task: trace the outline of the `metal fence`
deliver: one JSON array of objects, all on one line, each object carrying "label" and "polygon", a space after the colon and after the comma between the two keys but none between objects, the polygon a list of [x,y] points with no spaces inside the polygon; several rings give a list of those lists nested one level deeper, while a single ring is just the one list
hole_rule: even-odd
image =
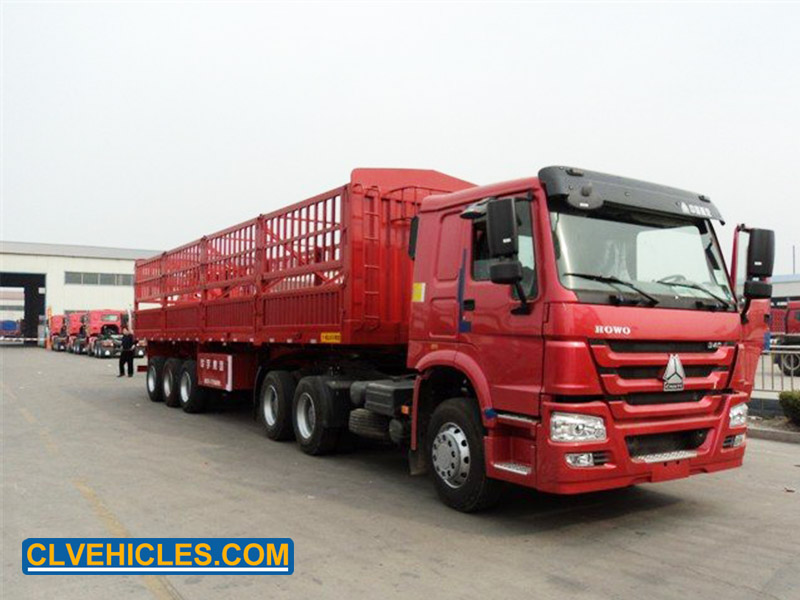
[{"label": "metal fence", "polygon": [[789,391],[800,390],[800,346],[774,346],[762,353],[756,374],[754,390],[778,393],[782,391]]}]

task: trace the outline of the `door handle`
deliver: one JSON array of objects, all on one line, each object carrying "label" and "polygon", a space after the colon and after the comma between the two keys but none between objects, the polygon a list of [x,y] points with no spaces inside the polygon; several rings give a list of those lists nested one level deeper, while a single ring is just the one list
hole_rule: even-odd
[{"label": "door handle", "polygon": [[462,305],[464,311],[473,311],[475,308],[475,300],[473,299],[467,299],[463,300]]}]

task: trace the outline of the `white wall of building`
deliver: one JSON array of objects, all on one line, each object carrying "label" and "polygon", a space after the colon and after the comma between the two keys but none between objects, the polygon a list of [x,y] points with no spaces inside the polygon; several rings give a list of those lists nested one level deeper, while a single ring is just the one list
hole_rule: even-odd
[{"label": "white wall of building", "polygon": [[[47,244],[32,244],[9,242],[0,242],[0,272],[40,274],[45,275],[45,307],[50,309],[54,315],[68,311],[99,309],[133,310],[134,289],[130,282],[134,273],[135,259],[154,255],[154,251],[72,246],[59,246]],[[115,277],[115,284],[67,283],[66,277],[67,273],[91,273],[126,276],[126,284],[118,284],[124,279]]]},{"label": "white wall of building", "polygon": [[134,274],[134,260],[49,256],[0,254],[1,270],[5,272],[36,273],[45,275],[45,306],[51,308],[53,314],[62,314],[65,310],[110,309],[133,309],[133,286],[69,284],[65,283],[65,272],[82,272],[116,274]]}]

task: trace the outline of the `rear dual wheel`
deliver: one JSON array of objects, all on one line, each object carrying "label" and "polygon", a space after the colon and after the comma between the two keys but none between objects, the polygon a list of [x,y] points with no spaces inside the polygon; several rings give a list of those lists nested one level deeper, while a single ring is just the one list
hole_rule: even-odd
[{"label": "rear dual wheel", "polygon": [[148,395],[151,401],[155,402],[159,402],[163,401],[162,377],[162,373],[165,360],[163,357],[151,357],[149,361],[146,379],[146,384]]},{"label": "rear dual wheel", "polygon": [[341,427],[331,424],[337,421],[335,413],[335,403],[332,390],[325,383],[322,377],[312,376],[301,379],[295,391],[292,404],[292,425],[296,439],[302,451],[310,455],[322,455],[331,453],[335,450],[343,432]]},{"label": "rear dual wheel", "polygon": [[180,407],[179,390],[179,377],[181,369],[181,360],[174,358],[168,358],[165,363],[162,370],[161,379],[162,396],[166,405],[170,407]]},{"label": "rear dual wheel", "polygon": [[202,412],[206,409],[207,393],[207,389],[198,385],[196,366],[196,362],[192,360],[185,360],[181,367],[179,377],[179,388],[178,392],[179,402],[184,411],[188,413],[197,413]]},{"label": "rear dual wheel", "polygon": [[297,384],[292,374],[286,371],[277,371],[269,371],[261,383],[258,396],[258,420],[264,427],[267,437],[277,441],[294,439],[294,433],[292,421],[292,404]]}]

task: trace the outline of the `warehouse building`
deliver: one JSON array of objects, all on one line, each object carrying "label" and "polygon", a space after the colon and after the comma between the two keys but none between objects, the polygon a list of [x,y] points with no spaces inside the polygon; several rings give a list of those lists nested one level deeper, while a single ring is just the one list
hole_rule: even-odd
[{"label": "warehouse building", "polygon": [[23,335],[28,338],[41,337],[40,325],[49,308],[52,314],[103,308],[129,310],[133,308],[133,279],[135,259],[154,256],[160,251],[69,245],[0,241],[0,289],[11,297],[21,292],[23,296]]}]

